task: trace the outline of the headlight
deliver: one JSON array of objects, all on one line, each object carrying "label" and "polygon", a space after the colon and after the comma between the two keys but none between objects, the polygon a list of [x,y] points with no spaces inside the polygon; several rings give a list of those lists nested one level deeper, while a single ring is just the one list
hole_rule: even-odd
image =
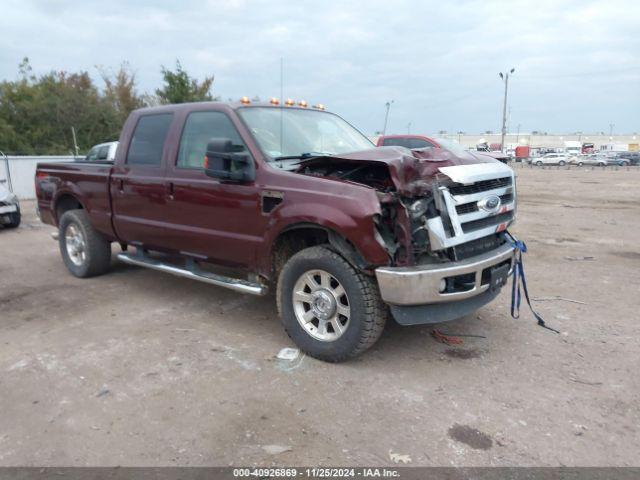
[{"label": "headlight", "polygon": [[410,205],[408,209],[410,214],[413,219],[417,219],[425,214],[428,208],[429,203],[427,199],[421,199],[414,202]]}]

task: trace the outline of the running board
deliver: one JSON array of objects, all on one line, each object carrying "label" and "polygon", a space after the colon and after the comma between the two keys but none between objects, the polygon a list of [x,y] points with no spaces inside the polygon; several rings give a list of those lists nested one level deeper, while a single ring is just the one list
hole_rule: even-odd
[{"label": "running board", "polygon": [[210,284],[227,288],[238,292],[261,296],[267,294],[267,287],[258,283],[254,283],[244,280],[227,277],[204,271],[199,270],[195,267],[192,269],[178,267],[170,264],[164,263],[158,260],[137,254],[119,253],[116,258],[125,263],[160,271],[182,277],[199,281]]}]

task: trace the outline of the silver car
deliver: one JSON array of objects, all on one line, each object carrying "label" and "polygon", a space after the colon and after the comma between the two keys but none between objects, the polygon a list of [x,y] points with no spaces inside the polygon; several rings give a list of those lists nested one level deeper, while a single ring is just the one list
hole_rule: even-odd
[{"label": "silver car", "polygon": [[6,180],[0,180],[0,225],[4,226],[4,228],[16,228],[20,225],[21,217],[20,209],[18,200],[15,194],[14,194],[7,189],[5,185]]},{"label": "silver car", "polygon": [[602,154],[589,154],[587,155],[582,155],[574,158],[571,162],[574,165],[582,166],[584,165],[607,166],[609,159],[606,155]]}]

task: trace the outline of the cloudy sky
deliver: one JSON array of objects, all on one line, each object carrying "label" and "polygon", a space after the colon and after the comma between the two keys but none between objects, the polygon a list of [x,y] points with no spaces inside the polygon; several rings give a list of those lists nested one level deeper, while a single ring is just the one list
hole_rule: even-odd
[{"label": "cloudy sky", "polygon": [[184,1],[2,0],[0,19],[0,78],[15,79],[20,60],[28,55],[36,74],[57,70],[86,70],[99,80],[96,65],[115,67],[127,60],[137,74],[139,91],[153,91],[160,83],[160,65],[173,66],[178,58],[193,77],[215,74],[214,93],[224,99],[258,95],[263,98],[280,95],[280,58],[284,59],[284,96],[324,103],[367,133],[382,129],[386,100],[394,100],[390,113],[388,133],[418,132],[499,130],[501,125],[503,85],[497,74],[513,67],[516,71],[509,84],[510,131],[545,130],[551,132],[608,132],[610,123],[616,133],[640,132],[640,2],[636,1],[434,1],[288,1],[272,0]]}]

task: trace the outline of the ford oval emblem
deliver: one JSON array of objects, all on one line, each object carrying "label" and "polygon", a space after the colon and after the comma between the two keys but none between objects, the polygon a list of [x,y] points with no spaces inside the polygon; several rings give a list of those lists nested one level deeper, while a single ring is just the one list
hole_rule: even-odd
[{"label": "ford oval emblem", "polygon": [[501,204],[501,200],[499,196],[495,195],[490,195],[480,200],[477,204],[479,208],[485,211],[490,212],[494,212],[498,210]]}]

